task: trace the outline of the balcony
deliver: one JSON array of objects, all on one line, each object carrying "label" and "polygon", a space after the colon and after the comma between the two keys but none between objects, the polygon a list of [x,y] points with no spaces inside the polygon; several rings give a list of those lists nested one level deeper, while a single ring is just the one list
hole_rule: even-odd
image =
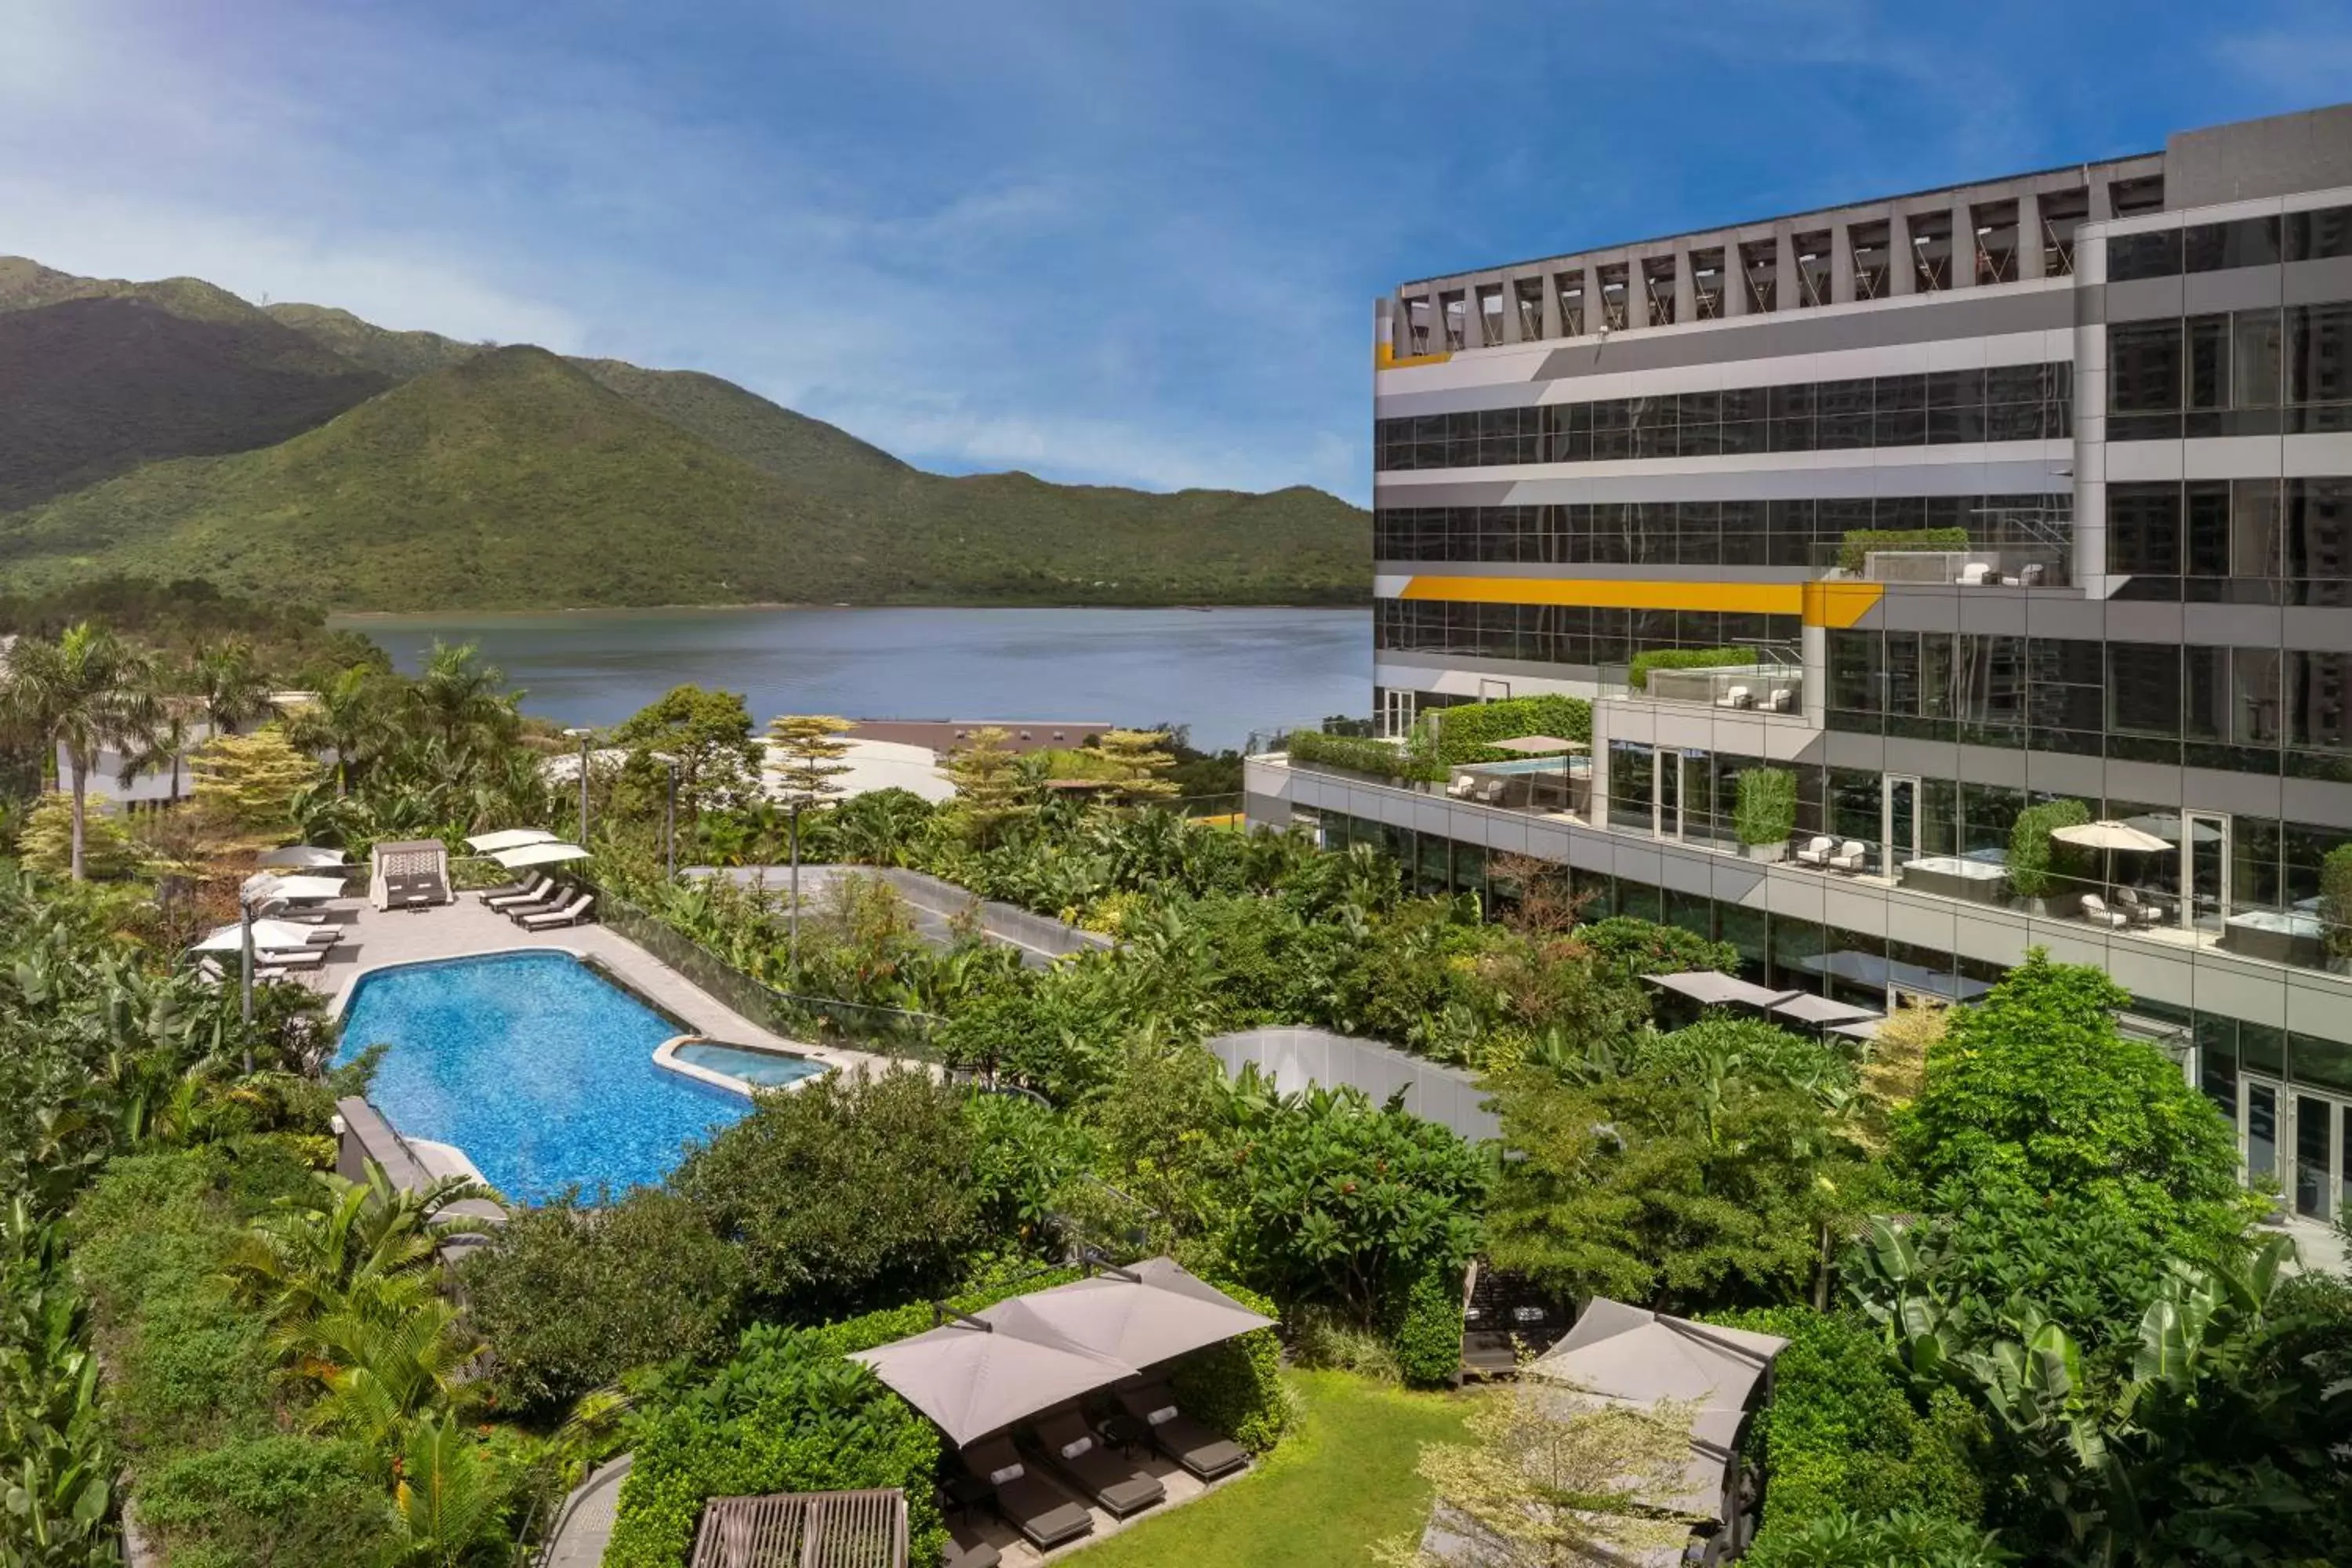
[{"label": "balcony", "polygon": [[1821,579],[1878,583],[2024,588],[2071,587],[2072,548],[2056,542],[1979,547],[1859,549],[1850,540],[1845,545],[1822,544],[1813,549],[1811,566]]}]

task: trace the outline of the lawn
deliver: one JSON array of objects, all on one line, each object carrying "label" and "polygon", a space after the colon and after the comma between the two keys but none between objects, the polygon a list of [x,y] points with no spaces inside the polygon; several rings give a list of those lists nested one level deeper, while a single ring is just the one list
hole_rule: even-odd
[{"label": "lawn", "polygon": [[1414,1472],[1421,1444],[1459,1436],[1465,1405],[1459,1396],[1406,1392],[1341,1373],[1310,1372],[1285,1374],[1302,1404],[1302,1424],[1255,1471],[1211,1496],[1118,1533],[1073,1560],[1086,1568],[1291,1568],[1301,1565],[1369,1564],[1369,1545],[1382,1537],[1417,1532],[1426,1517],[1430,1492]]}]

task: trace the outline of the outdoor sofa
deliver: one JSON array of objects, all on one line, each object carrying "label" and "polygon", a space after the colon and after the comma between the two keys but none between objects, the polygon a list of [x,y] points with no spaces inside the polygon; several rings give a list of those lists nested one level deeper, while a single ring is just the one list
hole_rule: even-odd
[{"label": "outdoor sofa", "polygon": [[997,1511],[1042,1552],[1090,1533],[1094,1525],[1088,1510],[1030,1473],[1011,1439],[1001,1436],[980,1440],[962,1450],[960,1459],[975,1479],[990,1487]]},{"label": "outdoor sofa", "polygon": [[1121,1519],[1165,1500],[1165,1486],[1156,1478],[1113,1454],[1104,1437],[1074,1408],[1038,1419],[1032,1431],[1035,1442],[1044,1454],[1102,1508]]},{"label": "outdoor sofa", "polygon": [[1129,1416],[1149,1434],[1152,1445],[1199,1479],[1211,1480],[1244,1468],[1248,1462],[1248,1453],[1239,1445],[1180,1410],[1172,1389],[1163,1382],[1118,1391],[1118,1400]]}]

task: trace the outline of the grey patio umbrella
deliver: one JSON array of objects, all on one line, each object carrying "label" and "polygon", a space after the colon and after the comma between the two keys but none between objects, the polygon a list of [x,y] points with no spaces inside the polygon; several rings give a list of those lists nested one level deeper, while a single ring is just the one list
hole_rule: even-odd
[{"label": "grey patio umbrella", "polygon": [[1139,1369],[1194,1352],[1257,1329],[1273,1326],[1274,1321],[1244,1307],[1163,1257],[1010,1300],[978,1314],[1001,1327],[1025,1333],[1033,1321],[1093,1352],[1111,1356]]},{"label": "grey patio umbrella", "polygon": [[1035,1415],[1122,1380],[1135,1371],[1129,1363],[1087,1350],[1034,1321],[1003,1327],[983,1321],[960,1320],[915,1336],[851,1356],[872,1368],[882,1381],[937,1424],[958,1448]]}]

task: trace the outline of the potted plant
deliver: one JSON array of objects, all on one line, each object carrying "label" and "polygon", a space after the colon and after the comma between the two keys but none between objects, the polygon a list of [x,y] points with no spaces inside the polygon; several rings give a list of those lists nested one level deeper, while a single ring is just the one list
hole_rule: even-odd
[{"label": "potted plant", "polygon": [[1774,767],[1755,767],[1745,771],[1738,775],[1734,818],[1735,831],[1748,858],[1769,863],[1784,858],[1796,823],[1797,783],[1793,771]]},{"label": "potted plant", "polygon": [[2073,880],[2057,862],[2060,846],[2050,837],[2053,829],[2089,822],[2090,811],[2080,800],[2060,799],[2032,805],[2020,812],[2013,824],[2005,868],[2011,885],[2031,913],[2048,916],[2063,912],[2053,908],[2051,896],[2063,881]]},{"label": "potted plant", "polygon": [[2324,937],[2330,969],[2340,973],[2352,971],[2352,842],[2333,847],[2322,858],[2319,881],[2319,913],[2324,925]]}]

